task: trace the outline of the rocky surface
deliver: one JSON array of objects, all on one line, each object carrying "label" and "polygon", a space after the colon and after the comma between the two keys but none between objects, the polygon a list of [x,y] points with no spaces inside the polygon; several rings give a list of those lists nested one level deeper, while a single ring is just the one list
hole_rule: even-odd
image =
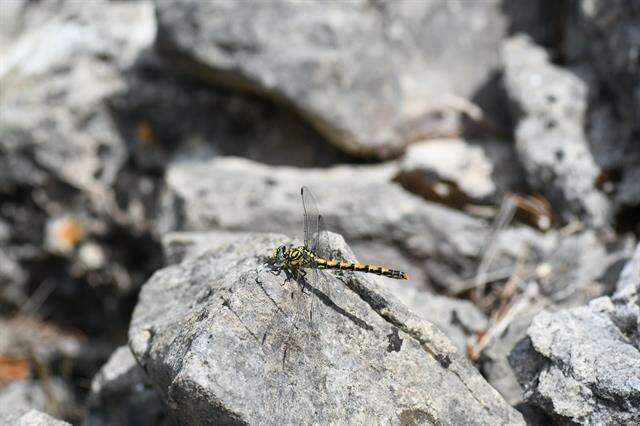
[{"label": "rocky surface", "polygon": [[[268,167],[242,159],[222,158],[199,163],[175,163],[167,172],[168,189],[164,223],[175,229],[205,230],[209,229],[279,231],[294,236],[302,236],[302,210],[299,195],[300,185],[312,187],[329,230],[342,232],[361,259],[372,262],[378,259],[399,259],[397,266],[416,277],[412,282],[426,281],[433,287],[455,293],[469,286],[490,246],[492,251],[491,262],[485,266],[497,271],[512,268],[523,252],[528,252],[527,262],[533,265],[548,259],[551,271],[542,284],[544,294],[554,294],[559,301],[563,293],[587,291],[582,300],[601,295],[604,290],[590,287],[624,252],[614,246],[607,249],[594,232],[580,233],[566,238],[557,233],[542,234],[524,229],[493,230],[487,222],[415,197],[390,180],[397,170],[393,165],[381,166],[342,167],[303,170],[284,167]],[[581,254],[579,247],[590,247]],[[574,267],[569,268],[563,262],[573,263]],[[347,198],[341,196],[346,192],[353,195]],[[369,242],[376,235],[377,244]]]},{"label": "rocky surface", "polygon": [[[120,138],[104,99],[122,88],[124,81],[118,69],[131,64],[144,48],[150,47],[155,35],[155,23],[150,1],[109,7],[102,1],[102,7],[97,4],[87,7],[72,3],[62,12],[18,40],[2,63],[0,70],[3,109],[2,130],[3,137],[23,150],[30,149],[37,164],[51,170],[65,182],[92,192],[104,192],[126,160],[126,142]],[[55,72],[70,66],[69,72]],[[27,134],[20,129],[31,129]]]},{"label": "rocky surface", "polygon": [[536,265],[534,272],[515,271],[513,276],[522,281],[520,285],[526,290],[512,300],[511,308],[506,318],[491,321],[487,330],[496,329],[500,331],[488,341],[479,360],[480,367],[488,381],[514,406],[522,402],[522,388],[507,358],[518,342],[525,336],[533,318],[544,309],[556,310],[562,308],[579,306],[603,294],[608,294],[616,288],[616,281],[620,275],[621,267],[632,254],[632,248],[625,244],[613,250],[604,246],[593,232],[583,232],[551,243],[539,258],[529,258],[530,263]]},{"label": "rocky surface", "polygon": [[62,380],[58,379],[47,381],[42,381],[31,379],[15,381],[4,387],[0,391],[0,420],[4,422],[6,418],[9,425],[12,424],[24,415],[32,411],[44,412],[39,417],[50,418],[47,414],[57,417],[68,416],[72,414],[66,411],[73,403],[73,396],[70,389]]},{"label": "rocky surface", "polygon": [[70,426],[70,423],[56,419],[46,414],[36,410],[32,409],[20,415],[9,415],[5,417],[0,416],[0,420],[4,423],[19,426]]},{"label": "rocky surface", "polygon": [[[159,33],[158,40],[161,53],[187,72],[224,86],[237,87],[264,95],[290,105],[312,123],[326,138],[349,152],[367,155],[388,156],[413,140],[462,132],[464,115],[482,116],[482,109],[474,104],[484,88],[491,85],[498,65],[497,48],[507,31],[508,20],[497,1],[478,3],[450,2],[380,2],[356,1],[325,4],[281,1],[262,5],[253,5],[242,2],[203,2],[184,0],[158,2]],[[445,35],[451,32],[462,35],[453,39]],[[483,105],[490,112],[495,112],[495,105]]]},{"label": "rocky surface", "polygon": [[[550,329],[560,324],[553,315],[566,315],[577,331],[565,340],[591,357],[598,348],[579,339],[591,325],[613,349],[610,335],[618,329],[631,347],[638,348],[636,269],[623,267],[640,234],[638,49],[639,8],[622,1],[521,2],[516,0],[404,2],[358,0],[325,4],[279,0],[256,5],[230,1],[114,1],[0,0],[0,389],[0,404],[14,420],[32,408],[76,424],[134,424],[182,420],[168,415],[199,405],[198,393],[165,396],[157,378],[141,369],[123,346],[140,287],[163,264],[176,268],[204,261],[223,246],[235,246],[241,232],[277,232],[299,237],[302,230],[299,186],[308,184],[316,194],[328,229],[341,233],[362,261],[382,263],[408,271],[412,279],[401,284],[377,277],[366,277],[410,308],[422,324],[434,323],[497,391],[531,423],[628,419],[626,387],[605,390],[566,369],[545,383],[550,386],[572,379],[591,390],[593,398],[566,405],[567,393],[533,386],[529,380],[541,374],[516,372],[506,359],[544,308]],[[359,280],[350,280],[350,290],[360,298],[343,300],[370,324],[404,323],[392,314],[405,311],[393,302],[388,310]],[[354,333],[366,343],[378,339],[403,365],[407,344],[428,335],[399,330],[397,334]],[[268,334],[264,347],[294,363],[317,346],[281,344]],[[516,354],[565,360],[554,345],[539,344],[539,353],[519,346]],[[309,376],[291,374],[271,391],[298,392]],[[353,341],[337,330],[333,351],[349,348]],[[413,410],[397,422],[421,423],[422,410]],[[537,323],[531,329],[536,341],[545,342],[547,330]],[[442,382],[423,393],[425,398],[447,385],[450,373],[441,373]],[[446,411],[435,396],[431,412],[441,415]],[[286,342],[317,332],[303,328]],[[327,324],[345,332],[352,329],[335,321]],[[408,395],[412,389],[405,385],[393,395]],[[235,353],[225,353],[232,362],[243,362]],[[524,397],[516,376],[525,380]],[[374,162],[397,155],[398,161]],[[329,404],[320,413],[335,413]]]},{"label": "rocky surface", "polygon": [[[404,191],[398,184],[389,183],[395,168],[391,166],[336,167],[327,169],[297,169],[284,167],[274,168],[237,158],[219,158],[201,163],[178,163],[171,166],[167,172],[168,189],[164,223],[170,224],[170,229],[204,230],[214,228],[232,230],[252,230],[282,232],[301,236],[303,216],[299,193],[301,185],[308,185],[316,195],[320,209],[330,230],[343,233],[363,260],[375,261],[383,249],[385,259],[402,259],[397,265],[416,277],[414,282],[424,281],[424,269],[433,267],[432,275],[425,278],[442,287],[460,286],[465,274],[471,276],[474,262],[470,259],[478,255],[488,228],[484,222],[433,203],[428,203]],[[370,244],[371,236],[379,236],[378,244]],[[449,233],[441,232],[445,220]],[[345,198],[341,195],[346,191],[353,195]],[[416,259],[406,256],[402,252],[414,254]],[[444,253],[459,253],[455,257]],[[393,226],[402,221],[403,227]]]},{"label": "rocky surface", "polygon": [[[634,259],[630,262],[623,275],[621,289],[612,296],[595,299],[586,306],[555,312],[543,312],[535,317],[527,332],[527,337],[518,344],[510,356],[511,364],[523,385],[527,402],[541,407],[560,422],[573,422],[583,424],[634,424],[640,422],[640,349],[638,338],[640,311],[638,296],[640,289],[640,276],[637,272],[637,265],[640,254],[640,245]],[[633,282],[624,283],[628,276]]]},{"label": "rocky surface", "polygon": [[578,75],[552,64],[546,51],[522,35],[506,40],[502,48],[502,57],[507,91],[519,117],[515,136],[516,148],[530,185],[543,193],[559,208],[564,220],[570,220],[572,214],[590,221],[596,226],[605,226],[609,221],[609,205],[604,195],[595,187],[599,170],[589,148],[584,130],[587,104],[587,85]]},{"label": "rocky surface", "polygon": [[460,208],[468,204],[495,204],[508,192],[524,188],[523,177],[511,144],[499,141],[485,141],[474,143],[461,139],[434,139],[413,144],[405,152],[396,181],[400,182],[406,189],[433,201]]},{"label": "rocky surface", "polygon": [[640,66],[637,60],[640,35],[638,28],[640,24],[640,7],[636,4],[627,4],[623,2],[594,1],[588,5],[576,3],[576,7],[571,9],[568,19],[566,53],[568,59],[574,63],[587,63],[594,75],[591,89],[594,95],[596,105],[593,109],[589,135],[589,141],[598,163],[608,174],[613,176],[609,183],[617,208],[623,211],[640,205],[640,190],[637,183],[640,159]]},{"label": "rocky surface", "polygon": [[128,346],[121,346],[113,353],[108,361],[95,376],[91,384],[91,391],[88,398],[87,406],[88,410],[84,422],[87,426],[101,425],[152,425],[171,424],[165,414],[164,405],[160,397],[147,380],[143,371],[136,362]]},{"label": "rocky surface", "polygon": [[[498,423],[517,424],[523,420],[480,376],[438,329],[417,317],[365,277],[348,274],[341,279],[322,273],[322,285],[302,293],[295,281],[282,285],[281,280],[257,269],[261,263],[255,253],[263,253],[287,239],[277,235],[241,235],[232,243],[224,241],[197,258],[158,271],[144,287],[132,319],[129,337],[133,354],[153,382],[162,392],[172,412],[185,423],[256,422],[269,418],[272,423],[296,423],[312,417],[322,423],[340,421],[347,416],[352,422],[392,421],[487,424]],[[337,247],[345,258],[354,258],[345,243],[332,233],[332,246]]]},{"label": "rocky surface", "polygon": [[635,123],[636,129],[640,120],[640,64],[633,58],[637,57],[640,41],[640,33],[637,26],[640,21],[640,6],[634,3],[628,4],[622,1],[609,2],[601,0],[597,0],[588,4],[578,3],[570,11],[567,29],[567,38],[566,53],[570,60],[576,62],[588,61],[592,63],[600,81],[612,90],[617,108],[623,117],[623,121],[629,124]]},{"label": "rocky surface", "polygon": [[[386,291],[392,294],[416,314],[422,318],[433,323],[442,330],[462,354],[466,350],[467,338],[475,333],[485,329],[487,325],[487,320],[483,313],[468,301],[433,294],[404,282],[391,281],[381,278],[373,277]],[[231,244],[238,239],[238,234],[233,232],[209,231],[211,232],[176,232],[166,234],[163,240],[163,247],[167,264],[171,265],[178,264],[187,260],[193,260],[224,244]]]},{"label": "rocky surface", "polygon": [[466,352],[469,337],[486,329],[488,325],[487,319],[483,313],[469,301],[436,295],[413,289],[406,289],[394,282],[385,282],[385,287],[387,291],[395,296],[413,312],[422,318],[437,326],[452,342],[461,354]]}]

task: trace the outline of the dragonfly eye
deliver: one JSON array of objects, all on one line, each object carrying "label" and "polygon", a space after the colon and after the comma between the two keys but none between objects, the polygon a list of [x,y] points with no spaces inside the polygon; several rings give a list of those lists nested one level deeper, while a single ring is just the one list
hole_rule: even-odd
[{"label": "dragonfly eye", "polygon": [[270,262],[276,262],[280,256],[280,249],[279,247],[274,249],[273,250],[269,259]]}]

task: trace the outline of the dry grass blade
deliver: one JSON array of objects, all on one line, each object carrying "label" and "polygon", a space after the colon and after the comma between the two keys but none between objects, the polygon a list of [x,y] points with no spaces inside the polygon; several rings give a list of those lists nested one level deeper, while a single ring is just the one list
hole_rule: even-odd
[{"label": "dry grass blade", "polygon": [[496,245],[496,239],[499,232],[506,228],[513,219],[516,209],[516,204],[511,196],[506,196],[503,200],[498,214],[493,225],[491,234],[486,243],[483,249],[483,256],[479,264],[474,283],[475,291],[474,298],[476,302],[480,300],[484,292],[485,286],[489,281],[487,281],[488,273],[494,261],[497,254]]}]

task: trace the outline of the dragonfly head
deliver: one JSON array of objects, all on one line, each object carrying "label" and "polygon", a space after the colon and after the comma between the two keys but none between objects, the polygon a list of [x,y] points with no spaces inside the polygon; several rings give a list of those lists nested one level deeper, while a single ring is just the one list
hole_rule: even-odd
[{"label": "dragonfly head", "polygon": [[269,259],[270,263],[275,264],[280,264],[284,262],[286,257],[285,255],[287,250],[286,246],[285,245],[281,245],[273,250],[271,255]]}]

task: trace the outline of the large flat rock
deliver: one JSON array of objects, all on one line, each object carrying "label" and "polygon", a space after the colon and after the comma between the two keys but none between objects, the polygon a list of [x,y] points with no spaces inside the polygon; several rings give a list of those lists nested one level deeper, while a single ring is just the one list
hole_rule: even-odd
[{"label": "large flat rock", "polygon": [[[265,254],[274,246],[292,241],[281,235],[245,234],[232,241],[224,237],[217,247],[211,241],[208,250],[157,272],[143,287],[129,330],[130,346],[135,357],[153,383],[161,390],[173,414],[183,424],[257,423],[264,424],[336,423],[369,424],[373,423],[504,424],[522,424],[522,418],[484,380],[437,328],[416,316],[365,276],[346,273],[342,278],[323,272],[317,285],[300,293],[300,284],[257,270],[262,262],[256,256]],[[331,244],[345,259],[354,257],[341,238],[331,233]]]},{"label": "large flat rock", "polygon": [[432,136],[459,133],[462,129],[461,111],[479,109],[471,103],[485,89],[487,99],[496,99],[498,86],[492,84],[498,63],[497,47],[507,33],[509,20],[499,1],[467,2],[436,1],[426,2],[371,2],[363,0],[336,2],[296,2],[292,1],[250,2],[219,1],[213,2],[160,0],[156,3],[159,22],[158,46],[170,63],[191,74],[227,87],[238,87],[284,102],[299,112],[334,144],[353,154],[387,156],[399,150],[410,141]]}]

